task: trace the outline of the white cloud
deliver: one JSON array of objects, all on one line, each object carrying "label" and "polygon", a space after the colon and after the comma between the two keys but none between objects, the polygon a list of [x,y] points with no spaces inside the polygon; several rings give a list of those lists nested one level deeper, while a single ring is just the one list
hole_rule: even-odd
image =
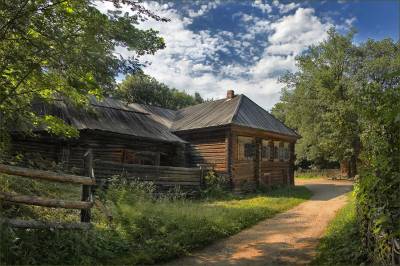
[{"label": "white cloud", "polygon": [[[296,71],[295,57],[311,44],[315,44],[325,38],[327,29],[332,25],[322,22],[314,13],[314,9],[297,8],[293,15],[287,15],[274,20],[257,17],[247,14],[240,14],[242,23],[246,26],[245,32],[236,35],[229,31],[219,31],[212,33],[208,30],[192,31],[189,27],[196,15],[183,16],[180,12],[170,5],[161,5],[155,2],[145,3],[149,9],[153,10],[158,14],[170,18],[170,22],[166,23],[148,20],[138,26],[143,29],[154,28],[165,39],[166,48],[159,51],[154,55],[148,55],[141,57],[141,61],[148,61],[152,63],[144,68],[145,73],[170,86],[191,93],[198,92],[206,98],[219,98],[224,97],[227,89],[234,89],[236,93],[243,93],[265,108],[269,109],[278,101],[282,85],[277,82],[278,75],[287,70]],[[239,56],[245,56],[247,51],[252,51],[256,35],[265,39],[263,52],[249,56],[254,61],[248,65],[233,62],[230,64],[220,63],[217,73],[214,63],[219,61],[218,52],[229,53],[233,48]],[[265,12],[270,12],[266,4],[257,0],[253,5],[264,5]],[[117,51],[125,55],[129,52],[124,48]],[[207,8],[200,6],[200,12],[206,12]]]},{"label": "white cloud", "polygon": [[189,17],[193,18],[198,17],[203,15],[209,11],[216,8],[220,3],[219,1],[211,1],[206,4],[201,4],[200,8],[196,11],[193,9],[189,9],[188,12]]},{"label": "white cloud", "polygon": [[252,5],[253,6],[260,9],[262,12],[266,13],[270,13],[272,12],[272,8],[269,4],[264,2],[261,0],[255,0]]},{"label": "white cloud", "polygon": [[345,19],[345,25],[350,28],[350,26],[351,28],[356,20],[357,20],[356,17],[352,17],[352,18]]},{"label": "white cloud", "polygon": [[300,5],[299,3],[294,3],[294,2],[287,4],[283,4],[278,1],[279,0],[274,0],[273,2],[273,6],[277,7],[280,13],[283,14],[290,12],[290,11],[295,9],[301,6]]}]

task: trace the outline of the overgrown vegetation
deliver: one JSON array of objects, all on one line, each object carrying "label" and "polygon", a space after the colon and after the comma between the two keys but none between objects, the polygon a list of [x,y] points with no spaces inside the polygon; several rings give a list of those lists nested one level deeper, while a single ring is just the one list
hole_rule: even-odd
[{"label": "overgrown vegetation", "polygon": [[[94,208],[94,229],[84,233],[70,231],[48,230],[31,230],[13,229],[2,226],[0,237],[0,263],[5,264],[149,264],[168,260],[187,253],[196,248],[204,246],[216,240],[233,234],[264,219],[286,210],[302,202],[310,197],[310,193],[305,187],[283,188],[263,193],[240,196],[226,193],[223,198],[214,199],[209,195],[203,199],[191,200],[183,198],[179,193],[166,196],[153,197],[154,186],[149,183],[138,182],[128,183],[122,181],[113,183],[105,193],[97,192],[97,197],[102,200],[114,216],[111,224],[98,209]],[[0,184],[3,190],[35,194],[57,197],[74,198],[79,197],[79,189],[59,187],[53,184],[44,184],[15,177],[0,176]],[[50,220],[76,220],[80,217],[77,212],[61,211],[48,208],[29,207],[16,205],[12,206],[3,202],[1,213],[10,217],[31,218],[43,218]]]},{"label": "overgrown vegetation", "polygon": [[312,264],[315,265],[344,265],[348,266],[353,265],[359,265],[365,261],[365,255],[363,254],[359,223],[358,223],[355,199],[352,191],[348,195],[349,201],[337,214],[335,218],[330,222],[325,235],[322,239],[317,249],[318,253]]}]

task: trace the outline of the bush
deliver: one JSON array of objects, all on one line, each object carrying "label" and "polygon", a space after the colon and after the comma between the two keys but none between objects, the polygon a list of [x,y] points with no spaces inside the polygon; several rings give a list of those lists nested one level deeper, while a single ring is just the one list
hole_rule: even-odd
[{"label": "bush", "polygon": [[[393,173],[387,174],[383,174],[379,177],[373,174],[368,174],[367,172],[363,172],[356,190],[357,194],[358,212],[360,219],[361,236],[364,252],[368,254],[368,259],[373,263],[385,265],[391,265],[392,261],[396,259],[392,257],[393,239],[397,239],[400,243],[400,174]],[[397,260],[400,260],[400,255],[397,255]]]},{"label": "bush", "polygon": [[214,171],[212,170],[211,169],[203,179],[204,181],[203,188],[201,192],[202,197],[219,198],[223,197],[228,194],[229,182],[229,178],[223,175],[219,175]]}]

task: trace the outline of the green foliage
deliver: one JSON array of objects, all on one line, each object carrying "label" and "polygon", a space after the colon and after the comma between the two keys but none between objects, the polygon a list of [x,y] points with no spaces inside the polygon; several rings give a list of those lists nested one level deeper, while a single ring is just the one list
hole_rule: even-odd
[{"label": "green foliage", "polygon": [[331,29],[328,39],[320,45],[311,48],[303,55],[297,58],[300,72],[286,75],[282,80],[288,85],[283,92],[282,101],[274,110],[279,115],[283,114],[286,122],[291,126],[297,128],[303,137],[297,146],[298,158],[304,157],[314,160],[320,158],[350,161],[350,174],[356,174],[356,163],[361,166],[360,177],[357,199],[363,247],[370,260],[378,264],[390,264],[393,258],[391,253],[393,239],[400,239],[400,110],[400,43],[389,39],[379,41],[369,40],[356,46],[352,42],[352,33],[344,37]]},{"label": "green foliage", "polygon": [[[113,222],[109,224],[102,213],[97,209],[93,209],[95,228],[85,233],[69,231],[49,230],[31,230],[11,229],[4,226],[0,226],[0,263],[13,264],[86,264],[94,265],[121,264],[129,265],[140,264],[149,264],[168,260],[186,254],[192,250],[206,245],[218,239],[234,234],[247,227],[253,225],[259,221],[291,208],[309,198],[312,194],[305,187],[283,188],[263,193],[241,196],[231,194],[222,199],[191,200],[174,197],[156,197],[150,194],[154,188],[153,184],[138,182],[126,183],[123,179],[122,182],[113,182],[105,193],[98,194],[107,207],[113,213]],[[17,182],[13,188],[7,187],[12,190],[16,188]],[[74,217],[79,215],[70,215]]]},{"label": "green foliage", "polygon": [[344,265],[348,266],[353,265],[359,265],[366,260],[365,255],[362,250],[362,244],[360,234],[359,222],[357,218],[356,205],[354,197],[350,192],[348,195],[349,201],[337,214],[335,218],[329,224],[326,232],[317,249],[317,255],[312,264],[315,265]]},{"label": "green foliage", "polygon": [[[144,54],[152,54],[165,47],[164,41],[152,30],[139,30],[136,26],[141,20],[149,18],[160,20],[164,20],[144,8],[141,4],[134,1],[112,1],[117,10],[103,15],[95,6],[95,1],[90,0],[78,1],[54,1],[48,0],[32,1],[26,0],[18,1],[6,0],[0,2],[0,132],[2,145],[7,139],[6,134],[18,127],[25,129],[44,126],[51,134],[61,134],[69,137],[76,136],[77,132],[63,125],[61,120],[47,116],[41,117],[31,111],[31,106],[34,101],[41,101],[50,103],[56,98],[63,98],[74,104],[83,105],[87,102],[87,95],[93,95],[101,97],[115,88],[115,77],[120,73],[131,73],[139,68],[137,57]],[[136,57],[123,58],[115,54],[116,46],[126,48],[136,53]],[[121,3],[127,4],[135,11],[133,15],[121,12]]]},{"label": "green foliage", "polygon": [[359,91],[358,104],[361,115],[362,132],[361,137],[363,148],[361,156],[363,163],[360,182],[357,190],[358,214],[361,218],[361,222],[363,246],[369,256],[369,259],[375,263],[389,265],[392,261],[392,239],[400,239],[400,113],[400,77],[398,73],[400,66],[400,43],[394,43],[390,40],[375,41],[369,40],[360,47],[362,55],[362,62],[356,77],[356,83]]},{"label": "green foliage", "polygon": [[225,197],[228,195],[229,182],[231,181],[226,176],[217,174],[215,171],[211,170],[204,177],[204,182],[203,186],[205,187],[201,190],[202,197],[218,198]]},{"label": "green foliage", "polygon": [[118,86],[115,95],[118,98],[129,103],[137,103],[157,106],[175,110],[204,102],[204,101],[198,92],[193,96],[173,88],[173,89],[151,77],[141,72],[127,76],[123,82]]},{"label": "green foliage", "polygon": [[297,130],[302,137],[296,146],[298,160],[306,159],[311,160],[323,159],[328,160],[351,160],[355,161],[358,157],[359,151],[359,133],[358,114],[355,104],[355,92],[352,83],[351,76],[357,65],[353,63],[356,50],[352,43],[353,32],[343,36],[332,29],[328,32],[328,39],[317,46],[310,47],[307,51],[296,59],[300,70],[295,73],[289,73],[280,80],[286,85],[279,103],[272,109],[273,114]]}]

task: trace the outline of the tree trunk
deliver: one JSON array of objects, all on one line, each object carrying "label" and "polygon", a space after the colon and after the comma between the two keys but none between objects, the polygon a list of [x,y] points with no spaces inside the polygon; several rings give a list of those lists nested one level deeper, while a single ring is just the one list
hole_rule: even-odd
[{"label": "tree trunk", "polygon": [[349,178],[351,178],[355,177],[356,174],[357,176],[357,160],[356,156],[352,156],[351,158],[346,160],[342,160],[340,163],[340,168],[341,176]]}]

